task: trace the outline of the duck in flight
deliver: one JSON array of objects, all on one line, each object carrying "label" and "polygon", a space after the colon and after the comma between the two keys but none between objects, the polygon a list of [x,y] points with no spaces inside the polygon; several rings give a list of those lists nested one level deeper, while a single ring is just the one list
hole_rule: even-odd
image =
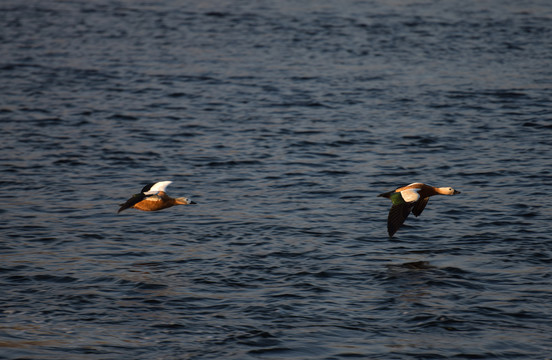
[{"label": "duck in flight", "polygon": [[151,183],[144,186],[141,192],[137,194],[135,194],[123,204],[119,207],[118,213],[129,208],[133,208],[145,211],[157,211],[177,205],[197,204],[195,202],[183,197],[175,198],[170,197],[165,192],[165,190],[173,181],[160,181],[162,182]]},{"label": "duck in flight", "polygon": [[428,202],[429,198],[434,195],[453,195],[460,194],[460,192],[450,187],[435,187],[421,183],[412,183],[412,184],[398,188],[392,191],[380,194],[377,196],[387,198],[392,201],[392,206],[389,212],[388,217],[387,225],[389,237],[392,237],[402,225],[411,211],[416,217],[421,214]]}]

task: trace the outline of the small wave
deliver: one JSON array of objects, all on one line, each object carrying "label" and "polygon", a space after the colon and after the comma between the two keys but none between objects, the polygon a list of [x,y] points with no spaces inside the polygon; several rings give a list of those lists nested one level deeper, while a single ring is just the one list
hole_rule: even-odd
[{"label": "small wave", "polygon": [[530,121],[523,123],[524,128],[525,127],[529,127],[539,129],[544,129],[548,130],[552,129],[552,124],[541,123]]},{"label": "small wave", "polygon": [[204,166],[213,167],[231,167],[245,165],[258,165],[262,164],[262,162],[257,160],[230,160],[228,161],[213,161],[209,162]]},{"label": "small wave", "polygon": [[134,121],[139,119],[137,116],[125,114],[121,114],[117,113],[110,116],[109,119],[115,120]]},{"label": "small wave", "polygon": [[44,274],[40,274],[32,277],[33,280],[43,282],[67,283],[75,282],[79,279],[69,276],[59,276]]}]

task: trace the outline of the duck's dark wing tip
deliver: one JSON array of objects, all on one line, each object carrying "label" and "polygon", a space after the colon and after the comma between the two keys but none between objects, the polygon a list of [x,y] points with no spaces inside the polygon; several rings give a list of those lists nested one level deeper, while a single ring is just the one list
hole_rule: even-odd
[{"label": "duck's dark wing tip", "polygon": [[408,216],[413,206],[413,203],[403,203],[401,204],[393,205],[389,211],[387,224],[388,232],[390,238],[395,234],[402,225]]},{"label": "duck's dark wing tip", "polygon": [[128,202],[127,200],[127,203],[123,204],[121,204],[119,210],[118,208],[117,214],[118,214],[123,211],[133,206],[135,204],[129,204],[130,202],[130,198]]},{"label": "duck's dark wing tip", "polygon": [[377,195],[377,197],[382,197],[389,198],[390,196],[394,191],[389,191],[391,192],[380,193],[382,194]]},{"label": "duck's dark wing tip", "polygon": [[141,192],[144,193],[148,192],[151,188],[152,186],[156,184],[157,183],[150,183],[146,184],[142,189]]},{"label": "duck's dark wing tip", "polygon": [[419,200],[415,203],[412,209],[412,213],[417,217],[420,215],[425,208],[428,202],[429,198],[430,197],[426,197]]}]

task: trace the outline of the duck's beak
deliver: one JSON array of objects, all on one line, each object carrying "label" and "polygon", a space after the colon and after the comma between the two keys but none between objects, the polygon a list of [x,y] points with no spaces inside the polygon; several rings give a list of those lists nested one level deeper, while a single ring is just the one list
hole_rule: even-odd
[{"label": "duck's beak", "polygon": [[198,204],[196,202],[192,201],[190,201],[189,204]]},{"label": "duck's beak", "polygon": [[459,194],[462,192],[455,190],[454,189],[453,195]]}]

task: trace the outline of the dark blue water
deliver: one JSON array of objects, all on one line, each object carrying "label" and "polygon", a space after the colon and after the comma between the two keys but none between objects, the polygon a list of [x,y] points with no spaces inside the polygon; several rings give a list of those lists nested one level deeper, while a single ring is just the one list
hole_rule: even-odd
[{"label": "dark blue water", "polygon": [[[547,1],[236,1],[224,4],[214,1],[5,1],[0,2],[0,195],[0,358],[17,359],[549,359],[552,355],[552,203],[548,195],[552,186],[552,5]],[[387,236],[386,221],[390,202],[375,195],[416,181],[459,189],[461,196],[433,198],[420,218],[410,217],[391,241]],[[169,195],[189,197],[200,204],[149,213],[129,210],[117,215],[118,205],[150,181],[173,180]]]}]

